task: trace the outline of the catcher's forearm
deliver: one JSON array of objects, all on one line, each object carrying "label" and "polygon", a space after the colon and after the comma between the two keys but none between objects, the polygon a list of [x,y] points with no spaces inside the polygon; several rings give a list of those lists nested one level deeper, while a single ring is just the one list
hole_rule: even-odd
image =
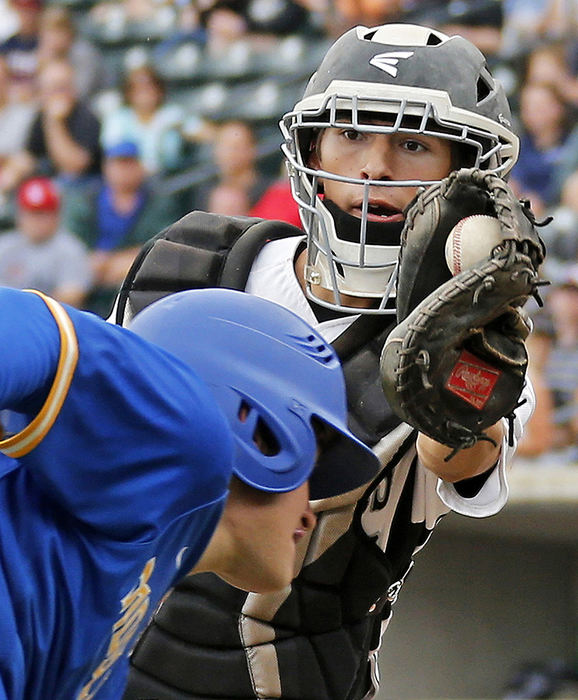
[{"label": "catcher's forearm", "polygon": [[454,482],[482,474],[495,464],[499,456],[504,435],[504,423],[500,420],[483,432],[497,444],[494,445],[490,440],[479,440],[474,446],[460,450],[447,462],[443,460],[452,452],[452,448],[434,440],[423,433],[419,433],[417,441],[417,450],[419,458],[424,466],[445,481]]}]

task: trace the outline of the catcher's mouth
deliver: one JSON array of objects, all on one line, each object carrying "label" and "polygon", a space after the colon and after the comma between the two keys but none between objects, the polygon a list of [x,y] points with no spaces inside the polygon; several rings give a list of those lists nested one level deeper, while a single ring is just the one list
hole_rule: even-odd
[{"label": "catcher's mouth", "polygon": [[[368,210],[367,217],[368,221],[385,222],[394,222],[403,220],[403,215],[401,210],[391,205],[381,202],[370,201],[368,204]],[[356,203],[352,209],[352,214],[361,219],[362,213],[362,203]]]}]

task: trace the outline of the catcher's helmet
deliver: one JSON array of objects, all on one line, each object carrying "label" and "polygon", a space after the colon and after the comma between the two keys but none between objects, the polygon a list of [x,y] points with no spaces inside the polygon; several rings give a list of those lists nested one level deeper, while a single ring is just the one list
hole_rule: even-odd
[{"label": "catcher's helmet", "polygon": [[[232,428],[236,444],[234,473],[247,484],[264,491],[281,492],[292,490],[309,478],[311,499],[325,498],[351,490],[370,480],[379,470],[379,461],[373,452],[348,430],[344,379],[339,361],[333,349],[304,321],[292,312],[272,302],[240,292],[222,289],[184,291],[161,299],[137,314],[129,327],[140,336],[170,352],[195,370],[209,386]],[[330,427],[331,438],[328,449],[322,451],[314,470],[317,447],[315,419]],[[267,435],[267,454],[256,444],[256,432]]]},{"label": "catcher's helmet", "polygon": [[[325,305],[356,313],[364,310],[345,306],[342,294],[382,299],[380,308],[365,312],[394,313],[394,283],[402,224],[383,224],[367,221],[369,188],[375,186],[417,186],[433,184],[422,180],[392,181],[354,179],[311,167],[309,160],[314,139],[326,127],[348,127],[361,132],[424,134],[450,140],[457,167],[474,167],[491,170],[505,177],[518,157],[518,138],[511,130],[509,105],[502,86],[492,77],[482,53],[470,42],[459,36],[450,37],[437,30],[410,24],[390,24],[372,28],[358,26],[345,33],[333,44],[307,86],[303,97],[279,123],[285,140],[282,147],[287,161],[294,197],[299,205],[303,224],[308,234],[308,258],[306,271],[308,294],[320,303],[313,290],[316,284],[333,291],[334,302]],[[357,184],[363,187],[363,215],[355,224],[355,235],[342,233],[351,226],[345,215],[319,197],[322,178]]]}]

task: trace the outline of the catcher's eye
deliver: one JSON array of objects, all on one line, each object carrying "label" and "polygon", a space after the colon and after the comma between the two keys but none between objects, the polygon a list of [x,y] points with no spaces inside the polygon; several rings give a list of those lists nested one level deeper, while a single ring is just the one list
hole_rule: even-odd
[{"label": "catcher's eye", "polygon": [[344,138],[349,141],[355,141],[359,140],[363,137],[362,133],[353,129],[344,129],[340,132]]},{"label": "catcher's eye", "polygon": [[402,143],[402,147],[406,150],[415,153],[427,150],[427,147],[419,141],[411,140],[407,140]]}]

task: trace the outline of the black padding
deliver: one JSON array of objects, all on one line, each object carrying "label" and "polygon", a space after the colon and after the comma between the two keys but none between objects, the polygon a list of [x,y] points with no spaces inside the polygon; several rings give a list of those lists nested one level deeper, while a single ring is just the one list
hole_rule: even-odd
[{"label": "black padding", "polygon": [[172,293],[196,288],[223,287],[240,290],[244,290],[254,259],[263,246],[271,240],[304,234],[301,230],[285,222],[259,219],[251,217],[230,217],[199,211],[193,211],[162,231],[144,245],[134,261],[119,291],[115,322],[122,325],[128,303],[133,316],[153,302]]}]

